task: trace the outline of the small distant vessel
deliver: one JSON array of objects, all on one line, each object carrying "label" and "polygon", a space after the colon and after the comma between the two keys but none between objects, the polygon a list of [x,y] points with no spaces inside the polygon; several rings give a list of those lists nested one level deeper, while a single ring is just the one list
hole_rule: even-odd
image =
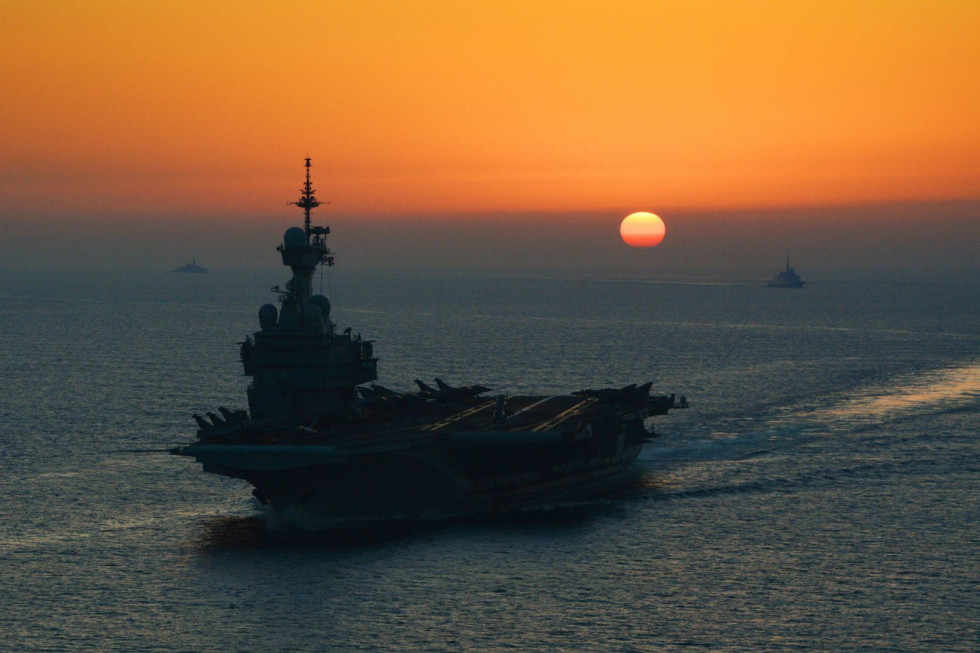
[{"label": "small distant vessel", "polygon": [[306,158],[306,182],[297,205],[305,210],[305,226],[287,229],[277,249],[293,276],[282,291],[275,286],[280,305],[266,304],[259,309],[259,329],[239,344],[244,373],[253,378],[247,389],[248,410],[220,408],[196,419],[197,441],[173,448],[170,453],[195,459],[209,473],[247,480],[273,524],[313,529],[347,527],[389,520],[439,518],[528,507],[575,496],[624,472],[654,433],[644,422],[687,404],[685,397],[651,394],[652,383],[551,394],[481,396],[491,390],[480,384],[453,386],[437,378],[434,387],[416,379],[417,392],[400,392],[378,385],[373,342],[333,324],[328,298],[312,292],[314,270],[320,265],[332,265],[335,259],[325,240],[329,227],[311,226],[310,211],[319,205],[310,182],[310,158]]},{"label": "small distant vessel", "polygon": [[176,273],[206,273],[208,269],[196,264],[196,257],[192,261],[192,262],[180,267],[174,269],[173,272]]},{"label": "small distant vessel", "polygon": [[774,277],[768,284],[769,287],[790,288],[803,288],[804,282],[790,265],[789,256],[787,258],[786,268]]}]

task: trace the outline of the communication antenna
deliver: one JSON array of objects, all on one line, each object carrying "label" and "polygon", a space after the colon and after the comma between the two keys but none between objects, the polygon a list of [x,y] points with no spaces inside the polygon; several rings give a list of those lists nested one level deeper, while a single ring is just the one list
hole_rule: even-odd
[{"label": "communication antenna", "polygon": [[306,175],[305,183],[301,191],[301,195],[298,201],[288,203],[303,208],[305,217],[304,226],[305,232],[308,239],[312,232],[310,215],[312,210],[322,204],[315,196],[315,192],[312,185],[310,173],[311,163],[311,157],[307,156],[305,159]]}]

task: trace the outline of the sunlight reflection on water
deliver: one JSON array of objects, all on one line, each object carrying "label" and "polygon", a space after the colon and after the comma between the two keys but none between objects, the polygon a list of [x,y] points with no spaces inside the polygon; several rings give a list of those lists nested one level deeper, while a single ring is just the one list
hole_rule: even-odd
[{"label": "sunlight reflection on water", "polygon": [[980,362],[967,365],[947,368],[913,376],[904,383],[890,384],[885,394],[878,394],[882,390],[874,389],[869,391],[867,395],[852,398],[837,406],[831,406],[824,413],[829,416],[882,419],[912,411],[957,409],[966,407],[980,399]]}]

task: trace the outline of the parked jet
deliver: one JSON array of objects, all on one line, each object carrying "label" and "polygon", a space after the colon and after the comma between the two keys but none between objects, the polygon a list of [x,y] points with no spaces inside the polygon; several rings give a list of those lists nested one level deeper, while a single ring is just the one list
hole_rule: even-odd
[{"label": "parked jet", "polygon": [[451,386],[440,379],[436,377],[435,381],[438,389],[432,387],[417,378],[414,382],[419,386],[421,395],[441,401],[462,401],[491,390],[489,388],[478,384],[456,387]]},{"label": "parked jet", "polygon": [[620,388],[588,389],[572,392],[576,395],[591,397],[620,405],[628,412],[639,410],[645,410],[647,416],[666,414],[670,408],[687,407],[686,399],[682,397],[681,405],[678,405],[673,395],[657,395],[653,396],[649,395],[652,385],[652,381],[639,386],[633,384]]},{"label": "parked jet", "polygon": [[453,387],[443,381],[439,378],[435,378],[434,380],[441,391],[448,393],[461,393],[464,397],[477,396],[480,394],[490,391],[490,388],[479,384],[469,385],[465,386]]},{"label": "parked jet", "polygon": [[400,396],[400,393],[396,392],[378,384],[373,384],[368,387],[361,386],[357,388],[358,393],[365,399],[380,397],[387,397]]},{"label": "parked jet", "polygon": [[602,401],[606,401],[612,403],[626,403],[632,400],[637,387],[636,384],[631,384],[621,388],[586,389],[574,392],[571,394],[589,397],[593,397]]}]

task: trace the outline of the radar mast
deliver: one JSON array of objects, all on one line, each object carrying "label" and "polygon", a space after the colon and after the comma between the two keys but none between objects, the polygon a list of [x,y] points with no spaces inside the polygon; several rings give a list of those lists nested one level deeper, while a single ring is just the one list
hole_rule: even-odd
[{"label": "radar mast", "polygon": [[305,183],[301,191],[301,196],[299,201],[289,203],[304,208],[305,222],[303,227],[308,238],[312,233],[310,216],[312,209],[318,207],[321,203],[315,198],[315,191],[312,185],[310,172],[311,164],[311,157],[305,157],[306,177]]},{"label": "radar mast", "polygon": [[297,300],[301,302],[309,301],[312,295],[312,285],[311,280],[316,267],[322,263],[332,267],[334,260],[326,243],[326,235],[330,233],[330,228],[325,226],[311,226],[310,215],[312,209],[322,204],[315,197],[310,176],[311,158],[306,156],[306,180],[299,200],[288,204],[299,206],[304,209],[305,219],[304,228],[294,227],[287,230],[284,235],[283,243],[276,249],[281,253],[283,264],[290,267],[293,272],[293,278],[287,287],[284,300]]}]

